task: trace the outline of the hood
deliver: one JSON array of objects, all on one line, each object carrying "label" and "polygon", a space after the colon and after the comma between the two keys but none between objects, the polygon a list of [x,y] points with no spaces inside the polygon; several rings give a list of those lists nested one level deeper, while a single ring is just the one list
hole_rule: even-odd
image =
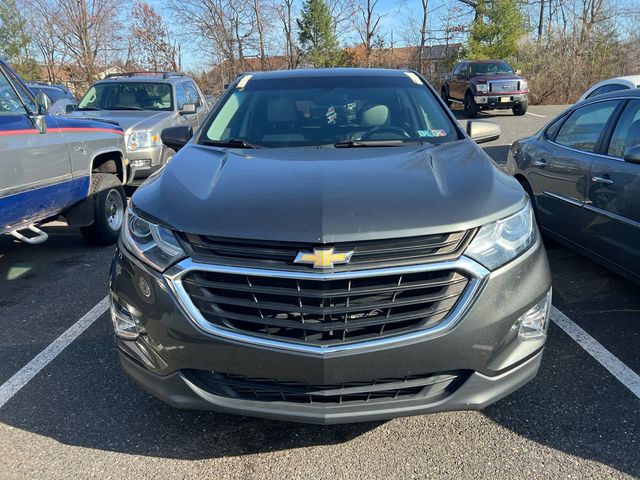
[{"label": "hood", "polygon": [[517,181],[498,168],[471,140],[465,139],[433,147],[310,148],[226,150],[192,144],[183,148],[159,174],[149,179],[133,196],[132,203],[147,217],[180,231],[222,237],[312,243],[327,243],[412,236],[457,231],[478,226],[513,213],[524,205],[525,196]]},{"label": "hood", "polygon": [[121,110],[113,110],[97,111],[93,110],[81,111],[76,110],[67,116],[73,118],[85,118],[104,121],[115,122],[121,126],[126,134],[130,133],[135,130],[144,130],[153,129],[160,122],[172,116],[175,112],[159,112],[131,110],[127,111]]}]

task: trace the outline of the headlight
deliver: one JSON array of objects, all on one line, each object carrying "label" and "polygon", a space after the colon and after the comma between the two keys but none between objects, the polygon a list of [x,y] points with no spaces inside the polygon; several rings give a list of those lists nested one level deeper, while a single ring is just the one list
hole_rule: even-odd
[{"label": "headlight", "polygon": [[488,93],[489,90],[488,85],[489,84],[476,84],[475,87],[478,92],[483,93]]},{"label": "headlight", "polygon": [[143,219],[128,209],[125,218],[122,229],[121,239],[125,247],[138,258],[157,270],[162,271],[181,259],[187,256],[172,231],[162,226],[154,224]]},{"label": "headlight", "polygon": [[528,91],[528,81],[526,80],[520,80],[520,90],[523,91]]},{"label": "headlight", "polygon": [[493,270],[505,264],[526,250],[535,242],[537,232],[531,207],[529,201],[524,208],[512,216],[482,226],[466,250],[465,255],[477,261],[489,269]]},{"label": "headlight", "polygon": [[128,137],[127,144],[127,150],[131,151],[135,151],[141,148],[147,148],[162,145],[158,134],[155,134],[149,131],[140,131],[131,133]]}]

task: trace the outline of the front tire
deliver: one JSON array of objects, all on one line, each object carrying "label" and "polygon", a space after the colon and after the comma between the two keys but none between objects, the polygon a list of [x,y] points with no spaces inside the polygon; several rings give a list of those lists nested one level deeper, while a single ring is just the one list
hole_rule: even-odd
[{"label": "front tire", "polygon": [[464,107],[465,116],[468,118],[476,118],[478,114],[478,108],[471,93],[467,93],[465,96]]},{"label": "front tire", "polygon": [[94,173],[92,179],[91,197],[87,200],[93,202],[93,207],[94,221],[92,225],[80,229],[83,236],[87,242],[93,245],[112,245],[117,241],[124,217],[125,210],[127,203],[124,187],[116,176],[112,174],[98,173]]},{"label": "front tire", "polygon": [[447,107],[451,108],[452,103],[449,99],[446,90],[447,89],[443,86],[441,90],[441,97],[447,106]]},{"label": "front tire", "polygon": [[522,116],[527,112],[528,106],[528,102],[523,102],[518,105],[513,107],[512,111],[515,116]]}]

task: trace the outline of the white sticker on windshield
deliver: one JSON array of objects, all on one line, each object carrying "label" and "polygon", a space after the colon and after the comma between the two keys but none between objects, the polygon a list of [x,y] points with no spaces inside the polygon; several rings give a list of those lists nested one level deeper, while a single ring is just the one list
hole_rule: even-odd
[{"label": "white sticker on windshield", "polygon": [[337,119],[337,114],[335,109],[333,106],[329,107],[325,115],[326,115],[328,125],[329,124],[335,124]]},{"label": "white sticker on windshield", "polygon": [[419,136],[422,137],[443,137],[447,135],[447,134],[446,130],[442,129],[431,129],[427,130],[419,130],[417,131]]}]

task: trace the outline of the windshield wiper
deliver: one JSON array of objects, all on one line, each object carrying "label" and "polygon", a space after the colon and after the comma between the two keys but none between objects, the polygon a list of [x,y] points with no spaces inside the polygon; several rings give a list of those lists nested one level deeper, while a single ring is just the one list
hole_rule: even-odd
[{"label": "windshield wiper", "polygon": [[218,141],[210,140],[202,140],[200,144],[211,146],[231,148],[235,148],[256,149],[261,147],[252,144],[242,139],[231,139],[227,140]]},{"label": "windshield wiper", "polygon": [[335,148],[343,148],[366,147],[380,147],[397,146],[401,146],[404,144],[403,140],[369,140],[365,141],[361,140],[349,140],[345,141],[341,141],[334,144]]},{"label": "windshield wiper", "polygon": [[75,110],[84,111],[90,111],[88,110],[97,111],[102,111],[103,109],[96,107],[81,107],[83,108],[78,108]]},{"label": "windshield wiper", "polygon": [[143,108],[132,106],[128,107],[111,107],[110,110],[144,110]]}]

